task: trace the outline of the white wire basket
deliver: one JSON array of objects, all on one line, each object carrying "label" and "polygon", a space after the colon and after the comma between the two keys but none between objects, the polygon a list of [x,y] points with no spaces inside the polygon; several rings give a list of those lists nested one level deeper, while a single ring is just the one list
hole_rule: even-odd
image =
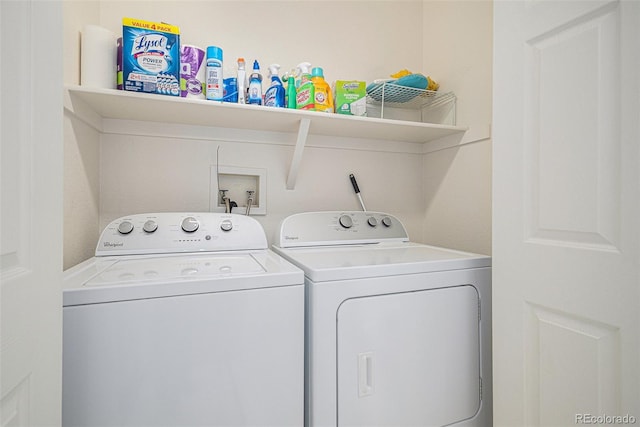
[{"label": "white wire basket", "polygon": [[441,124],[456,125],[456,95],[452,92],[439,92],[398,85],[391,82],[383,82],[367,92],[367,112],[369,117],[392,118],[397,115],[393,110],[411,110],[418,112],[416,120],[421,122]]}]

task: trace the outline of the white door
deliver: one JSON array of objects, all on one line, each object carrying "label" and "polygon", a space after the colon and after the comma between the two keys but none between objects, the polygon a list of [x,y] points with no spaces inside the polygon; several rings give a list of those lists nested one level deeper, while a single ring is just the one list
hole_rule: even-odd
[{"label": "white door", "polygon": [[494,278],[493,283],[494,367],[494,418],[495,426],[605,424],[640,423],[640,238],[639,180],[640,158],[640,1],[552,1],[531,0],[494,2],[494,219],[493,232]]},{"label": "white door", "polygon": [[60,425],[61,358],[62,191],[62,23],[61,2],[37,1],[4,1],[0,3],[0,44],[2,53],[0,67],[1,194],[0,265],[0,387],[0,426]]}]

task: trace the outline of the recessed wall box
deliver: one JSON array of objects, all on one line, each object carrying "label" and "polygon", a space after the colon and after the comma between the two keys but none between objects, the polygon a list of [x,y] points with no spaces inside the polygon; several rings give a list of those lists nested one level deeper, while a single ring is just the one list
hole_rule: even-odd
[{"label": "recessed wall box", "polygon": [[233,208],[232,212],[242,214],[246,213],[248,197],[248,191],[253,191],[252,196],[253,200],[250,211],[250,215],[266,215],[266,169],[260,168],[251,168],[219,165],[217,166],[211,166],[210,205],[209,211],[214,212],[225,212],[225,204],[221,196],[220,190],[226,190],[226,196],[231,200],[236,202],[237,207]]}]

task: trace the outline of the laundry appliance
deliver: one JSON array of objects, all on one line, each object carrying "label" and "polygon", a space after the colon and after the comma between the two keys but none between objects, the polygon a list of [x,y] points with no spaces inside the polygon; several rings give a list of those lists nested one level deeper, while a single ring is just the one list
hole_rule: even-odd
[{"label": "laundry appliance", "polygon": [[264,230],[255,219],[242,215],[214,213],[156,213],[131,215],[111,222],[101,234],[94,257],[65,272],[63,298],[63,401],[62,418],[64,426],[298,426],[303,424],[304,293],[303,272],[269,250]]},{"label": "laundry appliance", "polygon": [[305,421],[307,426],[477,426],[490,427],[492,422],[491,309],[491,257],[410,242],[403,224],[395,217],[384,212],[310,212],[288,216],[280,225],[273,250],[305,271],[306,301]]}]

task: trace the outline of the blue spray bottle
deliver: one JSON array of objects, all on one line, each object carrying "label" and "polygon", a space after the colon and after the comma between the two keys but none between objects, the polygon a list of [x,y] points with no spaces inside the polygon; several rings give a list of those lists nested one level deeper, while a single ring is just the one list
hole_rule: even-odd
[{"label": "blue spray bottle", "polygon": [[280,64],[271,64],[269,68],[269,75],[271,79],[271,84],[265,93],[264,105],[266,106],[284,108],[286,107],[285,102],[285,90],[282,82],[279,76]]},{"label": "blue spray bottle", "polygon": [[249,82],[247,103],[250,104],[262,105],[262,76],[260,72],[259,64],[257,60],[255,60],[253,66],[253,71],[250,77]]}]

